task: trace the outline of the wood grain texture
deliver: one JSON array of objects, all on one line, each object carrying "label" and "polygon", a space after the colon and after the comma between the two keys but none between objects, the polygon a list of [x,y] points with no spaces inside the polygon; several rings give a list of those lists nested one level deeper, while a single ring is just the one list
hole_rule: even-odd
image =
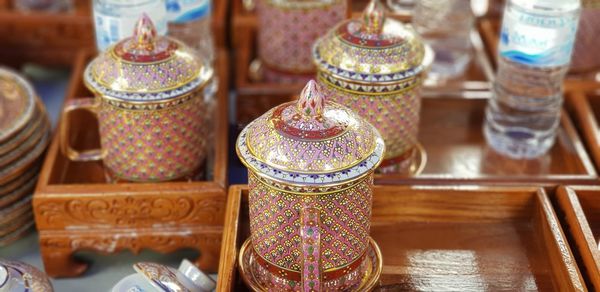
[{"label": "wood grain texture", "polygon": [[424,98],[422,102],[421,118],[418,137],[427,154],[427,163],[422,173],[414,177],[409,177],[391,174],[376,174],[376,181],[381,184],[443,184],[447,183],[474,184],[509,184],[554,186],[564,183],[597,184],[597,174],[584,146],[567,113],[563,113],[556,143],[547,154],[537,159],[525,160],[514,160],[498,154],[488,146],[483,135],[484,110],[487,103],[487,99],[456,99],[440,97],[442,98]]},{"label": "wood grain texture", "polygon": [[[74,6],[73,11],[57,13],[39,12],[35,11],[26,13],[15,11],[10,0],[4,0],[0,8],[0,57],[6,65],[18,66],[26,62],[33,62],[50,66],[60,66],[69,67],[73,65],[78,51],[82,49],[94,49],[96,44],[92,14],[91,0],[73,0]],[[216,48],[228,48],[229,0],[214,0],[212,24]]]},{"label": "wood grain texture", "polygon": [[596,291],[600,291],[600,252],[599,248],[600,232],[600,187],[578,187],[562,187],[558,189],[557,194],[559,207],[566,223],[566,230],[573,246],[582,271],[590,288]]},{"label": "wood grain texture", "polygon": [[215,40],[215,46],[219,49],[225,49],[229,48],[229,35],[230,13],[230,0],[212,0],[212,23],[213,33]]},{"label": "wood grain texture", "polygon": [[[371,235],[379,245],[383,254],[384,268],[379,291],[471,291],[475,290],[510,291],[586,291],[582,278],[547,196],[542,189],[505,187],[479,187],[475,188],[457,187],[437,187],[376,186],[374,196]],[[220,271],[236,276],[219,279],[217,291],[246,291],[237,274],[233,252],[237,252],[242,241],[249,236],[247,212],[247,187],[231,186],[229,196],[229,208],[241,207],[239,213],[231,209],[227,210],[228,222],[237,221],[232,217],[238,215],[236,235],[224,235],[223,250],[228,250],[228,260],[221,262]]]},{"label": "wood grain texture", "polygon": [[600,125],[599,121],[600,115],[600,92],[597,91],[600,89],[600,84],[591,82],[588,82],[588,87],[581,86],[571,90],[567,96],[566,105],[570,110],[581,132],[590,153],[595,163],[596,169],[600,169]]},{"label": "wood grain texture", "polygon": [[223,233],[222,243],[230,242],[235,244],[223,244],[221,249],[220,260],[218,275],[217,291],[234,291],[233,289],[237,276],[237,255],[241,246],[240,239],[240,234],[237,232],[239,228],[239,220],[235,220],[240,217],[242,202],[245,199],[245,207],[248,204],[247,197],[244,198],[240,195],[242,191],[242,187],[238,185],[235,185],[230,187],[228,194],[227,205],[226,209],[227,211]]},{"label": "wood grain texture", "polygon": [[[216,110],[210,158],[206,163],[205,180],[156,183],[107,183],[102,162],[83,163],[70,161],[60,152],[58,136],[54,137],[43,166],[33,201],[36,225],[40,233],[41,250],[46,271],[50,276],[61,277],[76,276],[85,271],[86,265],[75,261],[72,257],[73,253],[82,249],[105,253],[111,253],[124,249],[135,251],[146,248],[162,252],[170,252],[180,248],[195,248],[200,250],[200,258],[195,262],[208,272],[217,270],[220,249],[226,200],[227,172],[227,138],[228,64],[226,52],[219,51],[216,64],[219,81]],[[71,116],[71,137],[74,146],[80,149],[96,148],[99,142],[96,120],[89,114],[80,112]],[[94,54],[87,50],[78,54],[66,100],[91,96],[81,81],[84,67]]]},{"label": "wood grain texture", "polygon": [[0,57],[4,63],[14,66],[20,65],[26,62],[33,62],[53,66],[72,66],[78,51],[82,49],[91,49],[95,47],[95,40],[92,20],[90,15],[91,7],[89,0],[73,1],[74,9],[70,12],[57,13],[37,12],[22,13],[13,9],[11,1],[7,1],[4,5],[0,6],[0,41],[2,45],[0,49]]}]

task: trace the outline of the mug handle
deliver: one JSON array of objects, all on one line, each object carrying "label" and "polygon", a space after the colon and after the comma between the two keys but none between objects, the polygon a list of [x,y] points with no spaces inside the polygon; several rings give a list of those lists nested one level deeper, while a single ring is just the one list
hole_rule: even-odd
[{"label": "mug handle", "polygon": [[302,291],[306,292],[313,291],[321,291],[321,277],[320,256],[321,258],[320,245],[321,234],[320,225],[320,211],[317,209],[312,207],[302,208],[301,232],[302,248],[303,259],[302,262],[302,272],[301,276],[302,286]]},{"label": "mug handle", "polygon": [[68,118],[70,113],[76,110],[86,110],[92,113],[97,117],[97,112],[99,105],[95,98],[81,98],[67,101],[63,110],[63,119],[60,126],[60,144],[61,152],[72,161],[95,161],[103,159],[103,154],[101,149],[97,149],[78,151],[71,147],[69,136],[69,122]]}]

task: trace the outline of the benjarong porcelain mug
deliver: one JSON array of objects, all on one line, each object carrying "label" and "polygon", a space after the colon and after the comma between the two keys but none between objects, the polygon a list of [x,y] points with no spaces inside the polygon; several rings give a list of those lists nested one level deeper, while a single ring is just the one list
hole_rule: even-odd
[{"label": "benjarong porcelain mug", "polygon": [[165,181],[186,177],[197,171],[206,156],[206,142],[208,107],[206,101],[214,95],[213,78],[213,69],[206,60],[200,59],[194,51],[178,41],[168,37],[158,36],[150,19],[144,15],[138,22],[132,37],[124,39],[101,54],[88,65],[84,74],[84,83],[97,97],[68,101],[63,112],[66,118],[73,110],[84,109],[96,113],[99,123],[101,149],[77,152],[70,146],[68,134],[69,120],[65,118],[61,126],[61,151],[70,159],[76,161],[102,160],[111,178],[115,180],[140,181]]},{"label": "benjarong porcelain mug", "polygon": [[241,160],[249,169],[249,209],[252,252],[256,255],[255,273],[268,291],[334,291],[359,288],[365,276],[365,259],[370,240],[369,236],[372,204],[373,171],[383,159],[385,143],[375,128],[348,108],[328,101],[312,79],[303,90],[298,101],[283,104],[269,111],[247,126],[238,137],[236,150]]},{"label": "benjarong porcelain mug", "polygon": [[313,48],[313,58],[318,70],[317,78],[324,91],[333,100],[354,110],[361,116],[377,127],[386,143],[386,155],[382,167],[397,164],[409,158],[418,142],[417,138],[421,104],[420,89],[427,70],[432,63],[434,54],[430,47],[426,46],[414,30],[394,19],[386,18],[383,6],[378,0],[372,0],[365,9],[362,19],[345,20],[333,28],[324,36],[317,40]]},{"label": "benjarong porcelain mug", "polygon": [[348,12],[347,0],[257,0],[256,6],[258,21],[258,54],[262,64],[264,75],[264,79],[270,82],[290,83],[299,82],[306,82],[312,78],[316,69],[312,63],[311,48],[315,40],[336,24],[345,19]]}]

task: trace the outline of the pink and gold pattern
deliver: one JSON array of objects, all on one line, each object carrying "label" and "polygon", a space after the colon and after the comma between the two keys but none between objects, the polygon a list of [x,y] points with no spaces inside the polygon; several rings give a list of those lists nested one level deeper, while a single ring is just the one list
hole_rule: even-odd
[{"label": "pink and gold pattern", "polygon": [[[272,82],[306,82],[308,75],[315,71],[311,55],[311,46],[318,37],[326,33],[328,29],[345,18],[347,11],[347,0],[334,0],[327,3],[320,1],[292,1],[258,0],[257,4],[258,24],[258,55],[264,66],[266,80]],[[280,79],[278,72],[284,73]]]},{"label": "pink and gold pattern", "polygon": [[306,204],[314,204],[314,207],[321,211],[321,238],[323,254],[321,261],[324,270],[345,266],[360,257],[365,252],[370,225],[372,191],[371,193],[372,177],[367,177],[351,188],[332,193],[316,195],[301,195],[279,191],[256,179],[254,175],[249,174],[250,196],[250,224],[254,248],[257,253],[268,262],[289,270],[300,271],[302,266],[302,256],[300,227],[302,210]]},{"label": "pink and gold pattern", "polygon": [[424,75],[434,56],[430,48],[425,46],[414,30],[393,19],[385,18],[383,7],[379,0],[372,0],[363,13],[362,20],[349,20],[341,23],[316,42],[313,48],[313,57],[318,69],[318,81],[324,92],[337,102],[349,107],[378,128],[386,143],[386,161],[391,161],[400,157],[405,157],[416,146],[421,103],[420,89]]},{"label": "pink and gold pattern", "polygon": [[[419,97],[420,93],[420,88],[410,88],[407,90],[390,94],[369,95],[367,94],[351,93],[334,86],[326,85],[322,87],[324,92],[328,95],[334,97],[336,101],[353,109],[361,116],[377,127],[383,138],[386,143],[386,159],[383,163],[402,156],[412,150],[418,142],[417,136],[420,117],[421,102]],[[328,84],[322,77],[318,80],[323,84]]]},{"label": "pink and gold pattern", "polygon": [[113,173],[117,177],[131,181],[152,181],[176,179],[183,175],[187,175],[198,169],[206,154],[206,130],[204,126],[208,121],[205,120],[208,115],[206,106],[203,100],[201,92],[196,92],[189,101],[175,108],[171,107],[159,110],[130,110],[111,105],[105,101],[99,114],[101,143],[103,149],[105,149],[104,163]]},{"label": "pink and gold pattern", "polygon": [[[299,172],[328,172],[341,169],[345,167],[356,165],[374,152],[376,144],[376,135],[373,127],[366,123],[358,123],[354,113],[346,108],[334,103],[325,103],[321,95],[310,90],[311,87],[316,89],[316,83],[311,80],[307,85],[299,102],[292,102],[284,104],[268,112],[248,126],[247,144],[253,156],[257,159],[273,167]],[[330,109],[319,115],[316,104],[324,105]],[[306,115],[307,111],[316,115]],[[310,106],[314,100],[315,107]]]},{"label": "pink and gold pattern", "polygon": [[138,22],[133,36],[119,42],[91,62],[84,73],[85,84],[96,95],[96,99],[76,99],[69,102],[65,108],[65,113],[79,109],[86,109],[98,115],[101,149],[79,153],[69,146],[67,122],[61,125],[61,148],[66,156],[75,161],[103,160],[110,180],[145,181],[164,181],[191,177],[201,167],[206,155],[206,144],[209,106],[206,102],[214,93],[213,69],[205,59],[201,59],[192,49],[171,38],[158,36],[150,19],[144,15]]},{"label": "pink and gold pattern", "polygon": [[262,283],[270,283],[270,288],[283,291],[331,291],[348,287],[357,287],[363,279],[365,266],[364,261],[369,244],[373,175],[374,170],[383,158],[383,141],[375,128],[349,109],[326,101],[327,96],[312,79],[304,88],[298,101],[284,104],[266,113],[243,130],[237,142],[237,150],[241,160],[249,169],[249,205],[251,240],[256,262],[254,268]]},{"label": "pink and gold pattern", "polygon": [[214,73],[212,68],[207,61],[197,57],[193,50],[177,40],[166,37],[156,36],[151,20],[144,15],[138,22],[134,35],[119,42],[100,55],[88,65],[84,76],[84,80],[88,88],[93,92],[104,95],[108,98],[124,101],[141,102],[158,102],[171,99],[185,94],[209,83]]}]

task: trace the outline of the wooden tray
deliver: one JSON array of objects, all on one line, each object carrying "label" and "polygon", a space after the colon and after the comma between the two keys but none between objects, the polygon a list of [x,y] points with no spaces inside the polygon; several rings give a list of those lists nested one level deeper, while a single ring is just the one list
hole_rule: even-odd
[{"label": "wooden tray", "polygon": [[414,177],[410,177],[392,174],[376,175],[376,181],[380,184],[474,184],[506,184],[555,186],[559,184],[570,183],[592,184],[597,182],[597,175],[593,165],[567,113],[563,113],[556,143],[546,155],[534,160],[514,160],[498,154],[488,146],[483,135],[484,111],[488,100],[479,98],[469,99],[447,98],[424,98],[422,106],[419,140],[426,152],[427,160],[422,173]]},{"label": "wooden tray", "polygon": [[585,141],[588,147],[588,149],[595,163],[596,168],[600,170],[600,84],[595,84],[591,81],[588,88],[581,86],[569,92],[566,105],[569,110],[571,111]]},{"label": "wooden tray", "polygon": [[573,248],[574,248],[574,253],[580,265],[582,273],[587,283],[591,290],[600,291],[600,252],[599,248],[600,236],[600,187],[560,187],[557,193],[561,217],[565,222],[565,230]]},{"label": "wooden tray", "polygon": [[229,19],[230,14],[229,10],[230,0],[212,0],[212,18],[213,34],[215,39],[215,43],[216,49],[224,49],[229,48],[229,36],[228,38],[229,29],[228,27],[230,22]]},{"label": "wooden tray", "polygon": [[16,66],[26,62],[33,62],[53,66],[71,66],[78,51],[85,48],[91,49],[95,47],[95,40],[92,20],[90,15],[91,7],[89,0],[79,0],[73,1],[74,5],[73,11],[58,13],[36,12],[24,13],[13,9],[11,0],[0,0],[0,48],[0,59],[5,60],[5,64]]},{"label": "wooden tray", "polygon": [[[161,252],[169,252],[182,248],[200,249],[200,258],[195,262],[205,271],[214,272],[217,268],[224,214],[227,180],[227,152],[228,64],[226,51],[219,50],[216,63],[219,81],[217,108],[212,153],[206,164],[204,181],[155,183],[106,183],[102,162],[72,162],[60,153],[58,134],[54,137],[43,166],[33,201],[36,223],[39,232],[41,253],[46,272],[52,276],[75,276],[81,274],[88,265],[75,260],[72,256],[76,251],[89,250],[104,253],[114,253],[126,248],[136,253],[145,248]],[[75,149],[90,149],[99,146],[97,122],[89,113],[73,112],[70,133]],[[78,57],[66,99],[70,100],[91,95],[82,83],[83,69],[92,55],[83,51]]]},{"label": "wooden tray", "polygon": [[[12,6],[12,0],[0,0],[0,50],[0,59],[9,61],[9,65],[19,65],[26,62],[33,62],[51,66],[71,66],[78,51],[82,49],[94,49],[96,45],[92,15],[91,0],[73,0],[74,7],[72,11],[59,13],[37,12],[30,12],[26,13],[15,10]],[[230,0],[214,0],[213,5],[213,13],[212,22],[216,48],[226,48],[227,44],[228,6]]]},{"label": "wooden tray", "polygon": [[[404,186],[377,186],[374,196],[371,235],[380,246],[383,256],[383,273],[378,291],[436,291],[452,289],[456,291],[490,290],[507,291],[537,290],[582,291],[586,289],[580,273],[549,200],[543,189],[525,188],[493,188],[463,189],[452,187],[428,188],[412,188]],[[247,187],[237,185],[230,188],[227,207],[217,291],[247,291],[237,270],[236,257],[242,243],[249,235]]]},{"label": "wooden tray", "polygon": [[[257,19],[255,14],[243,7],[243,0],[233,0],[232,9],[232,42],[234,50],[235,66],[236,110],[236,124],[241,127],[275,106],[292,99],[300,92],[305,84],[282,84],[253,80],[250,71],[251,64],[256,58]],[[471,37],[474,50],[473,60],[469,66],[466,77],[443,83],[426,85],[423,96],[430,96],[451,95],[459,97],[475,97],[486,98],[490,96],[489,91],[491,87],[490,82],[493,78],[493,70],[479,33],[473,33]],[[403,20],[410,20],[405,16],[395,16]],[[356,3],[361,1],[352,1],[351,5]],[[355,5],[361,9],[365,7],[364,6]],[[354,12],[356,18],[360,16]]]}]

